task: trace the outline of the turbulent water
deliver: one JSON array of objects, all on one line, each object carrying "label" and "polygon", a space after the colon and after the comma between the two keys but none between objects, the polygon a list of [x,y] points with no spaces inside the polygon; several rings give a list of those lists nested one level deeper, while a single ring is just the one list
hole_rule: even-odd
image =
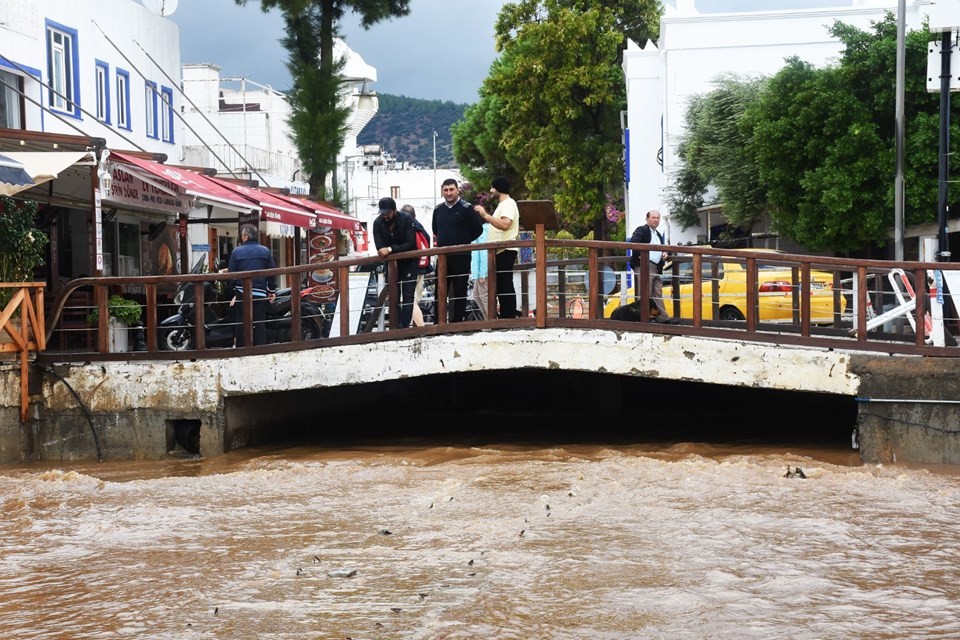
[{"label": "turbulent water", "polygon": [[[631,638],[960,638],[960,477],[946,471],[859,465],[852,453],[685,445],[630,447],[439,446],[429,445],[389,448],[293,448],[246,451],[207,461],[95,464],[57,468],[29,466],[0,470],[0,638],[404,638],[626,639]],[[783,476],[799,465],[807,478]]]}]

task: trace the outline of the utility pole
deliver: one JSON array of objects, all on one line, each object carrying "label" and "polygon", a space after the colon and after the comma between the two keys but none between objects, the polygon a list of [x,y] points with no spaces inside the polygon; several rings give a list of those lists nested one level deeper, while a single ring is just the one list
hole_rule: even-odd
[{"label": "utility pole", "polygon": [[436,148],[437,132],[433,130],[433,188],[435,191],[435,203],[439,200],[437,180],[437,169],[436,152]]},{"label": "utility pole", "polygon": [[905,61],[905,28],[906,0],[899,0],[898,6],[897,29],[896,84],[895,131],[896,166],[895,181],[895,227],[894,231],[895,261],[903,261],[904,257],[903,245],[905,192],[904,183],[904,127]]}]

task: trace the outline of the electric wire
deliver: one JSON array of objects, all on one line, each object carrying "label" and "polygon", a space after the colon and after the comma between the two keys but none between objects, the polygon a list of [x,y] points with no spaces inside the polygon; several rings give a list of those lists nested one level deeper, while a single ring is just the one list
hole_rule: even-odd
[{"label": "electric wire", "polygon": [[864,417],[873,417],[910,426],[922,428],[926,430],[945,434],[960,435],[960,430],[954,430],[937,427],[929,424],[906,420],[869,412],[859,414],[858,419],[858,423],[862,423]]},{"label": "electric wire", "polygon": [[51,368],[40,365],[36,365],[39,369],[52,376],[63,383],[72,394],[76,400],[79,407],[87,419],[94,441],[99,462],[103,462],[103,454],[99,438],[93,423],[92,417],[89,412],[83,404],[78,394],[72,386],[68,383],[66,379],[57,373]]},{"label": "electric wire", "polygon": [[[97,20],[91,20],[106,40],[140,76],[145,81],[149,81],[149,79],[137,66],[113,41],[104,31],[96,21]],[[158,92],[154,89],[155,94],[159,96],[164,104],[167,104],[171,112],[175,115],[189,128],[192,133],[198,137],[202,143],[202,138],[186,122],[182,115],[178,113],[168,101]],[[236,174],[228,166],[209,146],[204,143],[204,145],[211,153],[226,169],[234,178],[237,178]],[[177,85],[182,95],[183,93],[178,84],[166,74],[166,72],[161,69],[161,70],[171,83]],[[155,63],[153,64],[158,64],[151,59]]]},{"label": "electric wire", "polygon": [[[238,156],[243,162],[247,169],[258,176],[265,186],[270,187],[268,182],[252,165],[245,157],[189,97],[183,90],[176,80],[171,77],[139,42],[135,40],[133,42],[137,45],[146,56],[172,84],[177,85],[181,95],[226,143]],[[217,159],[230,172],[228,165],[221,159],[216,154],[197,132],[190,128],[191,131],[200,141]],[[186,121],[181,118],[185,125],[190,126]]]}]

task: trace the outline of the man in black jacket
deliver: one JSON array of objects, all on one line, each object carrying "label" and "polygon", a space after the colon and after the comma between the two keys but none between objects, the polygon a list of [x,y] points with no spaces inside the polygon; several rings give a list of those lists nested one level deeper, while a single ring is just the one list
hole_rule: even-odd
[{"label": "man in black jacket", "polygon": [[[394,199],[386,197],[379,200],[379,215],[373,224],[373,233],[375,245],[379,256],[385,258],[392,254],[413,251],[416,247],[414,220],[409,214],[397,210]],[[401,301],[398,322],[393,328],[408,328],[411,322],[414,300],[414,294],[417,278],[417,257],[397,261],[397,268]]]},{"label": "man in black jacket", "polygon": [[[468,245],[482,233],[484,223],[470,204],[462,200],[458,183],[455,179],[449,178],[443,181],[441,190],[444,201],[433,210],[432,228],[436,246]],[[463,321],[466,313],[466,300],[472,253],[468,252],[447,255],[447,284],[451,323]]]},{"label": "man in black jacket", "polygon": [[[651,249],[648,254],[649,263],[649,285],[651,302],[659,313],[659,316],[651,317],[651,322],[674,323],[675,321],[666,310],[662,297],[662,279],[661,275],[667,252]],[[632,243],[642,243],[654,245],[664,245],[664,237],[657,229],[661,219],[660,211],[652,210],[646,213],[646,224],[636,228],[629,240]],[[633,251],[630,262],[635,274],[635,284],[636,300],[640,299],[639,291],[640,261],[645,254],[640,251]]]}]

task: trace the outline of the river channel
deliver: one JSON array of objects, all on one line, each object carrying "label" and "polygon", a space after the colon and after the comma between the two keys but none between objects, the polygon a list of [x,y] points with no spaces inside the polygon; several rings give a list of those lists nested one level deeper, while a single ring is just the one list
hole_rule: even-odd
[{"label": "river channel", "polygon": [[928,638],[960,638],[960,479],[955,470],[862,465],[850,447],[666,443],[622,444],[447,443],[413,441],[389,445],[303,443],[241,451],[210,460],[27,465],[0,469],[0,638],[373,639],[483,639]]}]

